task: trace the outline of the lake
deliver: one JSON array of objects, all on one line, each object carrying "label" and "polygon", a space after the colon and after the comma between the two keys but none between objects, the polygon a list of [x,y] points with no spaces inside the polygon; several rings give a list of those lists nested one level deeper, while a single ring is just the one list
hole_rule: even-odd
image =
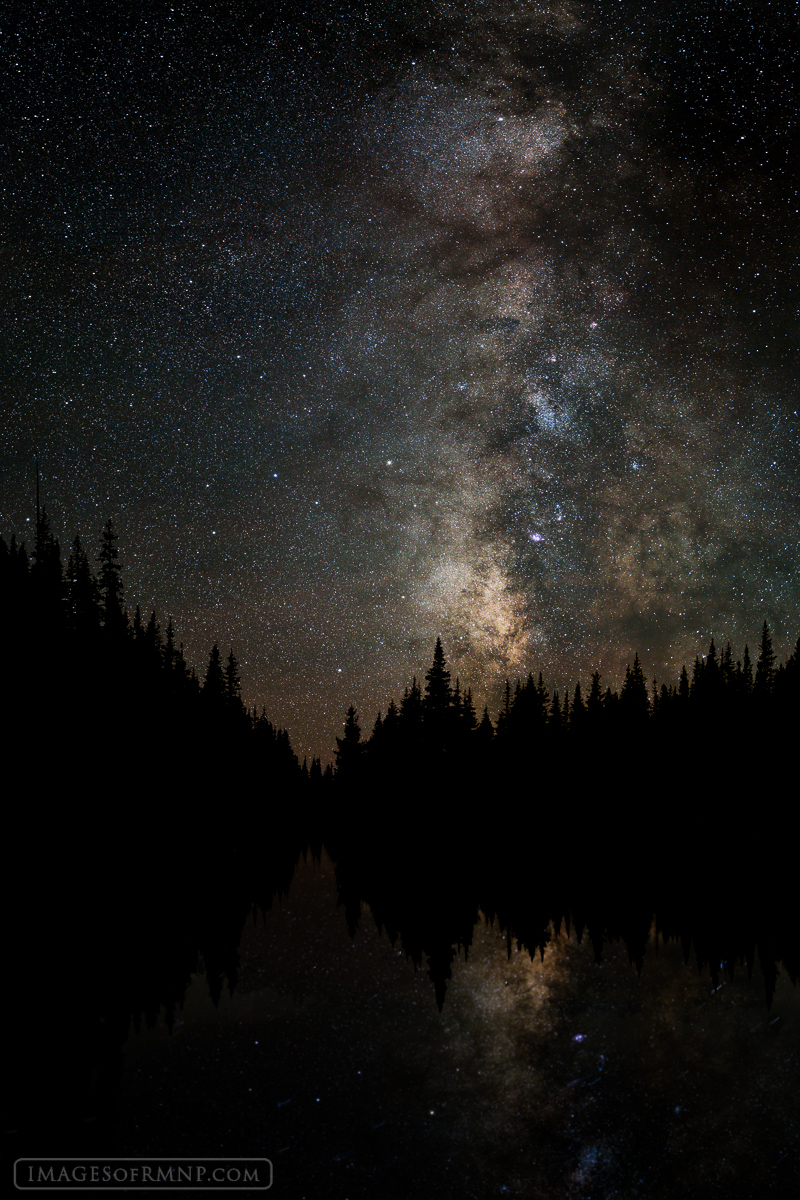
[{"label": "lake", "polygon": [[[561,932],[533,959],[494,924],[479,919],[468,951],[455,949],[441,1013],[423,954],[419,970],[377,926],[366,904],[352,936],[338,894],[334,864],[324,850],[320,862],[301,858],[288,892],[265,912],[242,917],[235,989],[223,985],[216,1006],[210,996],[208,967],[201,960],[191,964],[185,998],[169,1031],[164,1009],[127,1031],[120,1072],[112,1089],[96,1076],[87,1100],[86,1127],[102,1122],[102,1152],[125,1156],[267,1156],[275,1167],[271,1195],[295,1198],[549,1197],[784,1197],[797,1196],[800,1076],[800,993],[779,969],[770,1008],[757,955],[750,981],[743,966],[713,980],[675,940],[666,944],[651,931],[639,974],[623,943],[605,939],[599,964],[590,937]],[[135,954],[127,965],[133,987],[138,969]]]}]

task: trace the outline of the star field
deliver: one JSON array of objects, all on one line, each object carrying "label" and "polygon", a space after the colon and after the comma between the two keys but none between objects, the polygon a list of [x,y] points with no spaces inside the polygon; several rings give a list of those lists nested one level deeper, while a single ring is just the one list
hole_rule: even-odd
[{"label": "star field", "polygon": [[365,723],[427,665],[439,634],[452,670],[495,706],[505,677],[540,669],[558,687],[599,670],[614,684],[637,650],[647,675],[669,680],[714,637],[741,651],[768,619],[781,658],[797,638],[799,613],[798,220],[796,6],[597,3],[271,6],[176,3],[18,6],[0,25],[5,76],[0,294],[5,372],[0,428],[2,532],[23,534],[33,512],[33,459],[38,451],[48,512],[63,549],[77,531],[91,547],[109,515],[119,530],[128,601],[171,617],[200,671],[213,641],[236,649],[246,698],[289,729],[298,753],[328,756],[348,703],[356,703]]}]

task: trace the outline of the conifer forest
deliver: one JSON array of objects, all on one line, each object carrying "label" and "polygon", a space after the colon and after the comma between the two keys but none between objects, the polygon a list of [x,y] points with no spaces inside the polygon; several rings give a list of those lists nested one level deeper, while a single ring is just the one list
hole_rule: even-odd
[{"label": "conifer forest", "polygon": [[281,1200],[797,1200],[800,1195],[800,324],[799,0],[90,0],[18,0],[0,7],[0,720],[7,1012],[1,1184],[54,1197],[156,1191]]},{"label": "conifer forest", "polygon": [[[0,546],[8,810],[26,890],[11,938],[31,992],[20,1022],[37,1064],[12,1078],[13,1118],[27,1148],[47,1140],[57,1154],[106,1146],[114,1125],[128,1027],[177,1021],[200,953],[212,1002],[236,990],[242,925],[288,895],[299,858],[334,860],[338,905],[354,939],[366,904],[378,928],[424,973],[439,1012],[445,1012],[454,960],[470,947],[480,922],[497,924],[509,946],[543,961],[560,929],[587,941],[598,964],[619,943],[640,974],[652,969],[651,929],[710,974],[715,988],[758,965],[769,1008],[782,970],[797,984],[796,852],[776,839],[774,812],[795,804],[800,650],[778,663],[766,622],[751,651],[712,644],[672,681],[647,681],[636,655],[617,691],[597,673],[559,694],[538,674],[507,681],[499,712],[476,711],[469,682],[452,677],[439,639],[428,670],[365,724],[351,705],[329,763],[298,761],[288,732],[243,703],[235,649],[212,646],[202,674],[187,664],[179,631],[153,611],[128,613],[114,525],[105,524],[94,559],[76,537],[65,560],[42,512],[31,551],[13,535]],[[55,971],[61,981],[60,1021],[53,1026],[47,981]],[[71,932],[39,945],[54,911]],[[102,1102],[103,1117],[75,1119]]]}]

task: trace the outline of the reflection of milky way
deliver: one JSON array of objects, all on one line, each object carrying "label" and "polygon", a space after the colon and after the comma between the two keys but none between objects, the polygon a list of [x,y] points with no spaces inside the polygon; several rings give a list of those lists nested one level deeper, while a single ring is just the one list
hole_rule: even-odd
[{"label": "reflection of milky way", "polygon": [[792,1195],[796,1117],[794,1105],[800,995],[783,972],[768,1012],[758,960],[750,984],[741,965],[714,990],[708,973],[684,962],[680,944],[649,941],[640,976],[621,943],[604,944],[598,965],[587,933],[579,945],[563,931],[539,959],[508,945],[498,925],[478,924],[468,955],[457,955],[441,1014],[424,963],[418,971],[377,927],[366,905],[355,937],[349,935],[326,854],[320,868],[300,864],[288,897],[243,931],[238,988],[212,1005],[206,978],[195,976],[171,1036],[161,1016],[155,1028],[131,1033],[125,1049],[116,1155],[192,1154],[200,1138],[219,1153],[269,1156],[281,1194],[291,1196],[336,1194],[329,1181],[341,1177],[341,1195],[442,1195],[556,1198],[573,1195],[715,1196]]},{"label": "reflection of milky way", "polygon": [[[29,511],[28,458],[38,442],[60,533],[91,535],[107,513],[117,516],[129,564],[130,598],[171,613],[198,661],[215,635],[238,648],[248,693],[294,731],[301,751],[327,752],[345,704],[356,700],[366,719],[428,661],[438,633],[457,672],[494,703],[505,675],[542,668],[559,684],[600,667],[614,681],[635,649],[649,672],[670,677],[715,635],[741,648],[769,618],[783,654],[798,632],[796,340],[796,219],[780,12],[755,35],[672,4],[668,21],[620,6],[499,4],[385,19],[382,12],[321,14],[313,31],[281,26],[206,45],[191,17],[135,18],[122,43],[146,44],[184,78],[164,98],[155,65],[126,66],[111,35],[99,45],[118,92],[99,91],[92,55],[70,60],[54,29],[20,50],[18,211],[26,216],[9,243],[3,298],[16,375],[2,437],[12,495],[3,498],[6,532],[22,529]],[[64,145],[74,144],[81,172],[66,169]]]}]

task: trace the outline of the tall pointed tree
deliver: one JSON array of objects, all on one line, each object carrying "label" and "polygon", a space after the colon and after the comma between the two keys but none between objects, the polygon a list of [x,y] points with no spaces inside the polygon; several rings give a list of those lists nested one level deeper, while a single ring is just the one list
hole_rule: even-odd
[{"label": "tall pointed tree", "polygon": [[202,694],[204,702],[208,705],[220,708],[224,705],[226,690],[225,680],[218,645],[215,643],[210,654],[209,661],[203,683]]},{"label": "tall pointed tree", "polygon": [[578,682],[575,688],[571,716],[570,729],[573,736],[579,738],[585,734],[587,726],[588,715],[586,705],[582,697],[580,682]]},{"label": "tall pointed tree", "polygon": [[231,647],[224,671],[224,689],[226,702],[230,709],[235,711],[241,708],[241,685],[237,661]]},{"label": "tall pointed tree", "polygon": [[96,639],[100,626],[100,595],[96,579],[91,569],[88,558],[81,544],[80,539],[76,537],[67,563],[66,580],[67,612],[69,629],[76,642],[85,646]]},{"label": "tall pointed tree", "polygon": [[432,664],[425,677],[426,681],[424,697],[422,703],[424,718],[441,719],[450,709],[452,702],[452,693],[450,685],[450,674],[447,670],[441,639],[437,638]]},{"label": "tall pointed tree", "polygon": [[592,726],[596,728],[599,723],[603,707],[603,695],[601,685],[601,677],[600,673],[596,671],[592,675],[590,691],[587,700],[587,715]]},{"label": "tall pointed tree", "polygon": [[406,751],[414,752],[418,744],[422,721],[422,693],[415,675],[411,687],[406,689],[402,698],[400,708],[400,726],[403,745]]},{"label": "tall pointed tree", "polygon": [[756,666],[754,686],[754,690],[757,696],[763,699],[771,693],[774,681],[776,656],[773,649],[771,636],[767,622],[764,621],[761,637],[760,651]]},{"label": "tall pointed tree", "polygon": [[469,734],[476,728],[477,724],[476,712],[472,696],[471,688],[468,688],[463,697],[461,719],[462,725]]},{"label": "tall pointed tree", "polygon": [[633,668],[626,668],[625,681],[620,696],[621,711],[626,721],[640,724],[646,720],[650,711],[650,706],[647,685],[637,653],[635,656]]},{"label": "tall pointed tree", "polygon": [[102,602],[102,612],[104,629],[108,635],[117,638],[127,630],[127,617],[123,608],[123,585],[117,547],[118,538],[111,520],[109,519],[101,534],[99,585]]},{"label": "tall pointed tree", "polygon": [[36,539],[30,573],[32,609],[31,615],[36,629],[37,645],[42,645],[44,641],[51,642],[59,636],[63,628],[64,616],[64,585],[59,543],[51,532],[46,510],[37,513]]},{"label": "tall pointed tree", "polygon": [[363,748],[361,741],[361,732],[357,712],[352,704],[347,711],[343,738],[336,738],[337,748],[335,752],[337,777],[346,782],[352,782],[357,775]]},{"label": "tall pointed tree", "polygon": [[485,705],[482,718],[475,733],[475,736],[478,746],[485,750],[491,745],[494,739],[495,731],[490,717],[488,711],[488,707]]}]

